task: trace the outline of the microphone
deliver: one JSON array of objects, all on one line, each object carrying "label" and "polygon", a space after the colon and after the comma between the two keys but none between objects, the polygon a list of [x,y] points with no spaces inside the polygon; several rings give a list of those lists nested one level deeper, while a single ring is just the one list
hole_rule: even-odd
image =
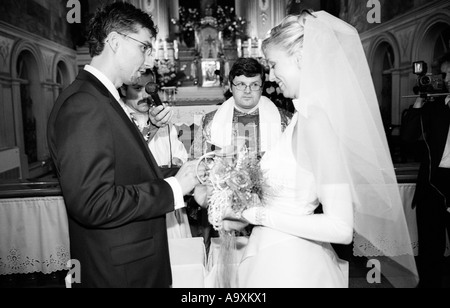
[{"label": "microphone", "polygon": [[163,104],[158,94],[158,92],[159,88],[157,84],[153,82],[148,82],[145,87],[145,91],[150,95],[153,101],[156,106],[160,106],[163,105]]}]

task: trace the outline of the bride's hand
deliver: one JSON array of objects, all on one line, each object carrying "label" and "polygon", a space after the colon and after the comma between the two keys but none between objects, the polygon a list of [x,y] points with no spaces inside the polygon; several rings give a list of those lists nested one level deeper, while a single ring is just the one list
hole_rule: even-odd
[{"label": "bride's hand", "polygon": [[249,222],[242,217],[239,218],[235,212],[230,208],[227,208],[225,212],[223,218],[223,223],[222,221],[223,229],[227,232],[233,231],[237,231],[239,232],[245,229],[249,224]]}]

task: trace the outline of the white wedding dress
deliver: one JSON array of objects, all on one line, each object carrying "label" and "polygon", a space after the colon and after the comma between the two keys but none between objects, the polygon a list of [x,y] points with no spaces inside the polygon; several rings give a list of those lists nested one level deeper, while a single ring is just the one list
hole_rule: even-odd
[{"label": "white wedding dress", "polygon": [[[279,219],[270,227],[256,226],[253,230],[237,272],[238,287],[245,288],[348,288],[348,262],[339,259],[329,243],[320,242],[309,240],[284,232],[278,231],[283,229],[284,222]],[[288,220],[285,224],[295,225],[296,216],[313,215],[319,203],[316,193],[314,175],[305,167],[300,167],[297,162],[292,149],[292,141],[293,131],[299,117],[298,113],[293,116],[292,122],[280,139],[279,144],[265,154],[262,160],[262,168],[266,173],[267,180],[270,188],[265,201],[265,205],[272,213],[279,213]]]}]

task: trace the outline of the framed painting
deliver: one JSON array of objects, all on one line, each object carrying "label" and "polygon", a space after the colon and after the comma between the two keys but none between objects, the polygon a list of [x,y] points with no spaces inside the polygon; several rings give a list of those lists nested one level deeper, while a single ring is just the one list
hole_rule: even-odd
[{"label": "framed painting", "polygon": [[221,83],[220,82],[220,76],[221,64],[220,60],[216,59],[203,59],[201,63],[202,75],[202,87],[220,87]]}]

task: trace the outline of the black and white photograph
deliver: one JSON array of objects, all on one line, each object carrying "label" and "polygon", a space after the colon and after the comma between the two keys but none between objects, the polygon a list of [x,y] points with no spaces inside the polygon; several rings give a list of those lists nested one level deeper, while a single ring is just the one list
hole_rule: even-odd
[{"label": "black and white photograph", "polygon": [[294,289],[390,289],[395,288],[450,289],[450,1],[444,0],[0,0],[0,289],[167,289],[168,293],[153,293],[152,297],[164,296],[176,304],[273,304],[296,297]]}]

